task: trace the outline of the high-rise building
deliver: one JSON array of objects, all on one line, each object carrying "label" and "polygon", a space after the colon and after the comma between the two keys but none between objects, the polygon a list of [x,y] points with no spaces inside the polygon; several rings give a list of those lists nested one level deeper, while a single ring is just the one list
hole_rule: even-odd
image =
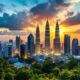
[{"label": "high-rise building", "polygon": [[45,36],[45,53],[48,54],[50,53],[50,31],[48,19],[46,23]]},{"label": "high-rise building", "polygon": [[2,54],[2,44],[0,40],[0,57]]},{"label": "high-rise building", "polygon": [[20,36],[16,36],[16,48],[19,52],[20,51],[20,47],[21,41]]},{"label": "high-rise building", "polygon": [[38,26],[37,25],[36,32],[36,43],[35,48],[36,46],[36,52],[35,50],[36,54],[40,53],[40,31]]},{"label": "high-rise building", "polygon": [[12,56],[16,55],[13,53],[15,53],[14,48],[14,44],[12,38],[11,40],[10,38],[9,43],[12,44],[12,54],[13,52]]},{"label": "high-rise building", "polygon": [[55,53],[60,53],[60,34],[58,21],[57,21],[55,30],[55,34],[54,45]]},{"label": "high-rise building", "polygon": [[7,48],[8,46],[8,57],[12,57],[13,51],[13,47],[12,43],[8,43]]},{"label": "high-rise building", "polygon": [[8,42],[4,42],[2,46],[3,47],[2,50],[2,55],[1,56],[5,57],[9,57],[8,54]]},{"label": "high-rise building", "polygon": [[66,55],[70,55],[70,35],[65,35],[64,38],[64,54]]},{"label": "high-rise building", "polygon": [[40,44],[40,52],[43,53],[43,44]]},{"label": "high-rise building", "polygon": [[31,56],[33,55],[35,51],[34,44],[34,37],[31,33],[28,37],[28,44],[27,42],[28,46],[28,55]]},{"label": "high-rise building", "polygon": [[77,40],[76,38],[72,40],[72,55],[78,56],[79,55],[78,44],[78,38]]},{"label": "high-rise building", "polygon": [[20,47],[20,57],[23,58],[25,57],[26,49],[26,48],[25,44],[21,44]]},{"label": "high-rise building", "polygon": [[26,53],[28,53],[28,42],[25,43]]},{"label": "high-rise building", "polygon": [[79,54],[80,56],[80,46],[78,46]]}]

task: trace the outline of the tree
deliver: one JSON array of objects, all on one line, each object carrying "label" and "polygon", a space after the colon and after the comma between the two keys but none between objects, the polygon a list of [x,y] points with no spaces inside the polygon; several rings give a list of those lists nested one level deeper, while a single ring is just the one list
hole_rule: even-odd
[{"label": "tree", "polygon": [[35,64],[32,64],[31,68],[33,72],[34,73],[41,74],[42,72],[42,64],[38,63],[33,63]]},{"label": "tree", "polygon": [[72,69],[76,67],[77,65],[77,60],[73,58],[71,58],[69,62],[67,64],[68,69]]},{"label": "tree", "polygon": [[15,72],[13,69],[9,68],[8,67],[5,71],[5,73],[11,72],[10,73],[14,74]]},{"label": "tree", "polygon": [[73,75],[73,73],[71,71],[67,70],[63,70],[60,75],[61,80],[71,80],[71,79]]},{"label": "tree", "polygon": [[73,75],[71,80],[80,80],[80,67],[78,67],[72,70],[72,71],[74,75]]},{"label": "tree", "polygon": [[56,68],[53,69],[53,73],[55,76],[59,76],[60,74],[60,69],[56,67]]},{"label": "tree", "polygon": [[11,73],[9,72],[5,74],[4,80],[14,80],[14,75]]},{"label": "tree", "polygon": [[15,79],[18,80],[29,80],[30,79],[32,75],[31,71],[27,70],[26,71],[23,67],[23,69],[20,70],[20,69],[16,72]]},{"label": "tree", "polygon": [[47,58],[43,64],[43,68],[42,69],[44,73],[52,73],[53,68],[57,65],[54,63],[53,62],[51,58]]},{"label": "tree", "polygon": [[53,78],[49,80],[60,80],[60,79],[54,76],[53,77]]},{"label": "tree", "polygon": [[0,68],[0,80],[4,79],[5,74],[3,68]]}]

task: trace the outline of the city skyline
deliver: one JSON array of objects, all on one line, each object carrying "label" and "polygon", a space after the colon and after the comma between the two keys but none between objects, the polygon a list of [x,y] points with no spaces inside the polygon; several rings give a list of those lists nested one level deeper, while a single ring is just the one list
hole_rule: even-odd
[{"label": "city skyline", "polygon": [[[26,41],[25,37],[29,35],[30,34],[29,33],[33,33],[34,37],[35,36],[36,28],[38,24],[40,29],[40,34],[41,34],[43,38],[41,39],[41,43],[43,43],[45,38],[44,36],[46,20],[47,20],[47,17],[50,25],[50,38],[54,38],[55,37],[54,32],[55,34],[55,25],[57,18],[59,19],[60,29],[61,42],[62,40],[63,42],[63,37],[65,33],[70,35],[71,37],[71,39],[76,38],[78,38],[80,41],[80,34],[79,36],[80,32],[80,27],[79,29],[80,23],[80,10],[79,12],[80,8],[80,0],[69,0],[71,1],[67,0],[30,0],[32,1],[26,0],[0,0],[0,31],[5,31],[3,30],[12,31],[10,32],[15,31],[19,31],[17,32],[21,31],[26,32],[28,33],[28,35],[22,37],[22,39]],[[13,39],[15,39],[15,36],[2,35],[2,37],[0,34],[0,40],[5,40],[5,36],[7,41],[8,40],[12,38]],[[52,40],[51,43],[53,42]]]},{"label": "city skyline", "polygon": [[[0,33],[1,35],[0,36],[2,40],[0,41],[4,42],[8,42],[9,40],[13,40],[15,43],[16,37],[17,36],[19,36],[21,40],[21,41],[26,42],[28,41],[28,36],[31,34],[33,35],[35,44],[36,44],[36,37],[40,36],[39,39],[40,37],[40,42],[37,44],[41,43],[39,44],[43,44],[44,48],[45,46],[45,35],[46,37],[45,32],[47,35],[46,31],[46,27],[47,29],[49,27],[49,31],[51,30],[50,27],[50,24],[48,19],[47,18],[45,25],[45,29],[43,33],[45,34],[41,35],[41,30],[39,25],[37,25],[35,32],[35,34],[32,33],[33,32],[28,33],[25,31],[26,32],[22,31],[14,31],[2,30]],[[59,35],[60,40],[60,44],[61,46],[64,42],[65,35],[68,35],[72,37],[71,35],[66,33],[60,32],[61,31],[61,27],[59,23],[59,21],[57,18],[55,25],[54,33],[52,35],[51,31],[49,35],[50,37],[50,48],[51,48],[55,47],[53,46],[54,42],[53,40],[55,39],[56,35],[60,34]],[[59,26],[59,30],[58,34],[54,34],[57,32],[57,26]],[[76,39],[75,35],[73,39],[69,38],[71,39],[70,41],[72,44],[72,41],[75,37]],[[39,32],[38,34],[36,33]],[[5,39],[6,36],[6,41]],[[44,37],[42,37],[43,35]],[[4,40],[3,39],[4,36]],[[42,40],[43,38],[43,42]],[[70,45],[72,45],[71,43]],[[6,35],[4,35],[4,34],[5,34]],[[52,36],[53,35],[55,36]],[[12,38],[12,36],[13,36],[13,37]],[[8,39],[7,40],[7,38],[8,38]],[[38,41],[38,38],[37,39]],[[78,38],[77,37],[77,39],[78,39]],[[48,27],[47,27],[47,26],[48,26]],[[48,31],[48,30],[47,30],[47,31]]]},{"label": "city skyline", "polygon": [[80,80],[80,0],[0,0],[0,80]]},{"label": "city skyline", "polygon": [[[20,35],[16,35],[15,40],[14,42],[12,38],[7,41],[9,42],[5,42],[1,41],[0,44],[1,52],[0,50],[0,55],[4,57],[14,57],[16,55],[20,56],[21,58],[25,58],[34,56],[39,55],[50,56],[50,55],[54,56],[58,56],[59,57],[63,55],[68,56],[72,55],[72,56],[76,57],[74,56],[79,56],[80,54],[80,49],[79,51],[80,46],[79,45],[79,41],[76,37],[71,40],[71,36],[68,34],[64,34],[63,43],[61,40],[61,36],[60,29],[59,20],[57,19],[55,27],[55,34],[54,32],[55,38],[50,38],[51,33],[50,32],[50,27],[49,23],[48,18],[47,18],[45,26],[45,33],[44,31],[45,35],[44,33],[45,38],[44,39],[44,43],[41,43],[42,37],[40,30],[40,29],[39,25],[37,25],[35,34],[35,38],[33,33],[29,33],[28,37],[26,38],[26,42],[24,42],[24,39],[23,41]],[[51,41],[52,39],[53,43],[52,45]]]},{"label": "city skyline", "polygon": [[60,39],[60,27],[57,19],[57,22],[56,20],[55,34],[55,38],[53,40],[53,44],[54,42],[53,46],[55,47],[51,47],[50,40],[51,42],[50,35],[51,35],[50,32],[50,28],[49,23],[47,18],[45,29],[45,40],[43,44],[40,43],[41,39],[40,38],[41,35],[40,34],[39,26],[37,24],[36,31],[36,35],[34,36],[36,36],[35,38],[31,32],[27,38],[27,40],[25,44],[24,42],[19,35],[16,36],[15,41],[14,43],[12,39],[8,39],[10,40],[7,42],[5,42],[1,41],[0,44],[0,55],[4,57],[14,57],[16,55],[20,56],[22,58],[26,58],[30,56],[31,57],[35,55],[41,55],[41,54],[45,56],[49,56],[50,55],[55,56],[59,56],[63,55],[68,56],[72,55],[74,56],[78,56],[80,55],[79,46],[80,48],[79,43],[79,42],[77,38],[74,38],[71,43],[71,36],[66,34],[64,36],[64,40],[62,41],[64,41],[63,45]]}]

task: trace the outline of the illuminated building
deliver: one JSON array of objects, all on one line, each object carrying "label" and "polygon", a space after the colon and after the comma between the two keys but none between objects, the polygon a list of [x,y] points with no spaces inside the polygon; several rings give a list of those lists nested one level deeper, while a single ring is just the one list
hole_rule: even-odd
[{"label": "illuminated building", "polygon": [[65,35],[64,38],[64,54],[66,55],[70,55],[70,35]]},{"label": "illuminated building", "polygon": [[16,36],[16,48],[19,52],[20,51],[20,47],[21,41],[20,36]]},{"label": "illuminated building", "polygon": [[8,57],[8,44],[9,43],[5,42],[3,44],[2,53],[4,53],[0,56],[7,57]]},{"label": "illuminated building", "polygon": [[40,52],[43,53],[43,44],[40,44]]},{"label": "illuminated building", "polygon": [[46,23],[45,36],[45,53],[49,54],[50,52],[50,33],[49,24],[48,19]]},{"label": "illuminated building", "polygon": [[72,40],[72,55],[78,56],[79,55],[79,51],[78,48],[79,50],[78,45],[78,38],[77,40],[76,38]]},{"label": "illuminated building", "polygon": [[2,44],[0,40],[0,57],[2,54]]},{"label": "illuminated building", "polygon": [[8,43],[8,47],[7,45],[8,49],[8,57],[12,57],[13,51],[13,47],[12,43]]},{"label": "illuminated building", "polygon": [[9,42],[10,43],[12,44],[12,56],[14,56],[15,55],[14,44],[12,39],[10,39]]},{"label": "illuminated building", "polygon": [[80,56],[80,46],[78,46],[79,54]]},{"label": "illuminated building", "polygon": [[34,42],[34,37],[31,33],[28,37],[28,44],[27,42],[28,46],[28,55],[31,56],[35,53]]},{"label": "illuminated building", "polygon": [[55,54],[60,53],[60,38],[59,25],[57,20],[55,31],[55,35],[54,44],[55,53],[57,53]]},{"label": "illuminated building", "polygon": [[37,25],[36,34],[36,46],[35,44],[36,48],[36,51],[34,52],[39,53],[40,53],[40,31],[38,26]]},{"label": "illuminated building", "polygon": [[25,57],[26,50],[26,46],[23,44],[21,44],[20,47],[20,57],[23,58]]}]

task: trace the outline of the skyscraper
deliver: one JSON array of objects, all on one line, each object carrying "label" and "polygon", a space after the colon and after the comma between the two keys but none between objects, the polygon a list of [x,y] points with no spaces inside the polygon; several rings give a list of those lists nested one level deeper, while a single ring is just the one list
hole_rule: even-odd
[{"label": "skyscraper", "polygon": [[43,44],[40,44],[40,51],[43,55]]},{"label": "skyscraper", "polygon": [[78,46],[79,54],[80,56],[80,46]]},{"label": "skyscraper", "polygon": [[9,42],[10,45],[11,43],[12,47],[12,52],[11,56],[12,56],[16,55],[14,53],[14,48],[13,44],[14,44],[12,39],[10,39]]},{"label": "skyscraper", "polygon": [[26,42],[25,45],[26,49],[26,53],[28,53],[28,42]]},{"label": "skyscraper", "polygon": [[2,56],[5,57],[9,57],[8,52],[8,42],[4,42],[2,48],[3,46],[2,53],[3,53]]},{"label": "skyscraper", "polygon": [[70,55],[70,35],[65,35],[64,38],[64,54],[66,55]]},{"label": "skyscraper", "polygon": [[34,44],[34,37],[31,33],[28,37],[28,55],[31,56],[33,55],[35,51]]},{"label": "skyscraper", "polygon": [[38,26],[37,25],[36,32],[36,53],[40,53],[40,31]]},{"label": "skyscraper", "polygon": [[60,38],[59,25],[57,20],[55,31],[55,35],[54,44],[55,53],[60,53]]},{"label": "skyscraper", "polygon": [[8,47],[7,45],[8,49],[8,57],[12,57],[13,51],[13,47],[12,43],[8,43]]},{"label": "skyscraper", "polygon": [[45,36],[45,53],[49,54],[50,52],[50,33],[49,24],[48,19],[46,23]]},{"label": "skyscraper", "polygon": [[20,57],[23,58],[25,57],[26,50],[26,46],[23,44],[21,44],[20,47]]},{"label": "skyscraper", "polygon": [[78,38],[77,40],[76,38],[72,40],[72,55],[76,55],[75,56],[79,55],[78,44]]},{"label": "skyscraper", "polygon": [[0,40],[0,57],[2,54],[2,44]]},{"label": "skyscraper", "polygon": [[16,36],[16,48],[19,52],[20,51],[20,47],[21,41],[20,36]]}]

